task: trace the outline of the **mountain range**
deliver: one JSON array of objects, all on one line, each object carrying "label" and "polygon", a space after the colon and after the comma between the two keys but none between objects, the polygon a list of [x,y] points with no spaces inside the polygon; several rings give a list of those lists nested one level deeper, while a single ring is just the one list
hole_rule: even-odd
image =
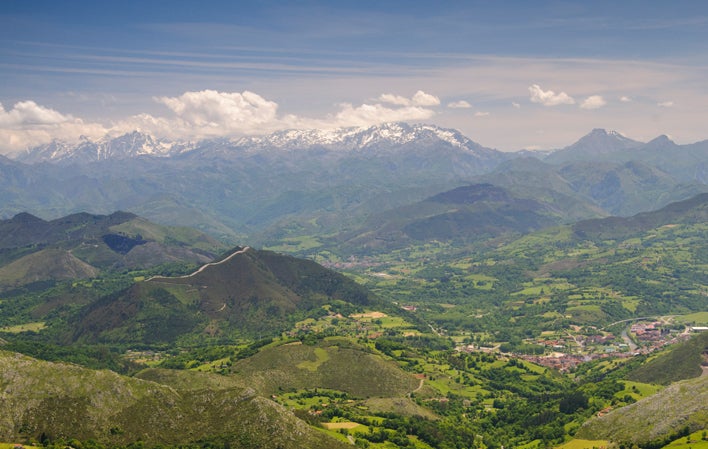
[{"label": "mountain range", "polygon": [[15,160],[0,158],[0,216],[10,217],[24,211],[49,219],[81,211],[105,215],[117,210],[130,211],[158,223],[190,226],[231,242],[267,243],[288,236],[337,233],[361,226],[374,214],[407,206],[461,186],[486,183],[506,189],[516,197],[544,202],[556,210],[558,221],[566,222],[612,215],[629,216],[707,191],[708,140],[690,145],[678,145],[663,136],[646,143],[631,140],[618,133],[596,129],[568,147],[550,152],[503,153],[480,145],[455,130],[426,125],[391,123],[365,128],[346,128],[332,131],[314,130],[282,131],[265,136],[188,142],[167,142],[139,132],[93,142],[85,139],[75,146],[57,141],[17,154]]}]

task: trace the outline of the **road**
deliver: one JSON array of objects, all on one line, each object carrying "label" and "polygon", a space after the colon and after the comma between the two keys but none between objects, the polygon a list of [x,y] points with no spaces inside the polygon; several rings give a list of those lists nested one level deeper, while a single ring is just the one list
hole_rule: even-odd
[{"label": "road", "polygon": [[628,329],[624,329],[621,335],[622,338],[628,346],[631,352],[635,352],[638,347],[634,342],[628,335]]},{"label": "road", "polygon": [[224,263],[228,261],[237,255],[242,254],[251,249],[247,246],[242,249],[233,253],[224,259],[218,262],[207,263],[194,272],[190,274],[181,276],[170,277],[164,276],[153,276],[146,280],[146,282],[149,281],[163,279],[183,279],[192,277],[204,271],[207,267],[216,266]]}]

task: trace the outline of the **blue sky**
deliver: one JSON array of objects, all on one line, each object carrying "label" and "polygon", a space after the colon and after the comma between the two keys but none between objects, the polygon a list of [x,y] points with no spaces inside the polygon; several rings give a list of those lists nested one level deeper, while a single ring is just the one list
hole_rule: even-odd
[{"label": "blue sky", "polygon": [[394,120],[429,123],[456,128],[483,145],[509,151],[524,148],[564,147],[596,127],[616,130],[641,141],[666,133],[681,144],[708,138],[705,107],[708,102],[708,2],[698,1],[537,1],[457,1],[437,2],[399,1],[282,1],[240,2],[132,1],[113,2],[4,0],[0,7],[0,154],[55,139],[74,140],[82,134],[94,138],[138,128],[168,138],[194,138],[262,133],[282,128],[364,126]]}]

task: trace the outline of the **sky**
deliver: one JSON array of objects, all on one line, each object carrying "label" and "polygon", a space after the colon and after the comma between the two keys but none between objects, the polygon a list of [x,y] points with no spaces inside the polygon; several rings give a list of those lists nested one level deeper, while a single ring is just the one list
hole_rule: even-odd
[{"label": "sky", "polygon": [[680,144],[708,139],[708,4],[704,1],[429,1],[163,1],[3,0],[0,4],[0,154],[9,154],[54,140],[76,141],[83,135],[93,140],[138,129],[166,139],[195,139],[263,134],[282,129],[368,126],[391,121],[432,124],[457,129],[479,144],[504,151],[563,148],[597,127],[615,131],[644,142],[664,133]]}]

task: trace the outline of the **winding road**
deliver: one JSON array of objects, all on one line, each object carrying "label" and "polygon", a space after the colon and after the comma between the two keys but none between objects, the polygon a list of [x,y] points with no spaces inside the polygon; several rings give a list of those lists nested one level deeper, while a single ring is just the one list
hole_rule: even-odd
[{"label": "winding road", "polygon": [[247,246],[242,249],[233,253],[219,262],[208,263],[202,266],[194,272],[187,275],[170,277],[166,276],[153,276],[147,279],[145,282],[162,279],[166,280],[171,279],[184,279],[192,277],[204,271],[207,267],[216,266],[224,263],[230,260],[237,255],[242,254],[251,249]]}]

